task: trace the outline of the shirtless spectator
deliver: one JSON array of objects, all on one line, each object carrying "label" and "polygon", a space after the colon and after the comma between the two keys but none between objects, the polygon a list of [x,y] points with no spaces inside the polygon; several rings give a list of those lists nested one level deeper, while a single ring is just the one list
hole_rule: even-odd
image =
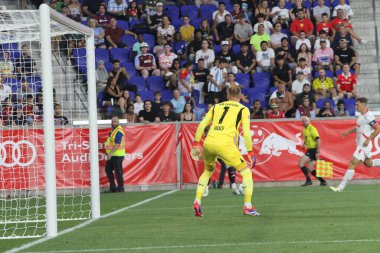
[{"label": "shirtless spectator", "polygon": [[271,106],[273,103],[278,105],[281,111],[283,111],[287,117],[290,117],[294,106],[294,100],[291,92],[287,91],[284,83],[279,83],[278,88],[279,89],[275,91],[271,94],[269,102],[270,102]]}]

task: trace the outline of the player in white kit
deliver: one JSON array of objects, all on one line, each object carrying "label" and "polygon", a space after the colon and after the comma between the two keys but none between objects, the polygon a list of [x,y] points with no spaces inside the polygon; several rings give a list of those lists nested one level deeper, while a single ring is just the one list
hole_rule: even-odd
[{"label": "player in white kit", "polygon": [[348,169],[345,174],[341,182],[338,187],[329,186],[331,187],[329,188],[335,192],[339,192],[343,191],[346,186],[348,181],[352,179],[355,173],[355,169],[362,161],[366,167],[380,167],[380,159],[376,159],[372,160],[371,155],[372,145],[372,141],[380,132],[380,127],[372,113],[368,110],[367,105],[368,100],[364,97],[356,98],[356,109],[360,114],[356,122],[356,127],[347,131],[341,134],[343,137],[349,134],[356,132],[357,136],[356,143],[357,141],[357,147],[349,164]]}]

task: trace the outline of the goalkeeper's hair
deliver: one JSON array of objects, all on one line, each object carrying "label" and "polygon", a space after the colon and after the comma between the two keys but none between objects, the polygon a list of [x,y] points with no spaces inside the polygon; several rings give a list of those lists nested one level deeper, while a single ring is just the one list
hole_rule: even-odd
[{"label": "goalkeeper's hair", "polygon": [[227,91],[229,95],[229,96],[237,98],[240,98],[241,92],[241,91],[240,87],[229,87]]}]

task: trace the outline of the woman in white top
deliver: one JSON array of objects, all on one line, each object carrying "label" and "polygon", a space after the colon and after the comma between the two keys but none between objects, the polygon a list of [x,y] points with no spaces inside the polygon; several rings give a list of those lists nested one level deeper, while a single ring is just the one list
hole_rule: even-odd
[{"label": "woman in white top", "polygon": [[274,49],[276,49],[282,46],[281,43],[281,39],[285,37],[287,37],[287,35],[281,32],[282,26],[280,22],[276,22],[274,26],[274,33],[272,33],[270,39],[271,47]]},{"label": "woman in white top", "polygon": [[209,44],[208,40],[204,39],[202,41],[201,49],[196,52],[195,58],[195,62],[198,62],[199,59],[204,59],[205,63],[205,67],[209,69],[211,68],[215,59],[215,54],[213,50],[209,49]]},{"label": "woman in white top", "polygon": [[162,24],[157,30],[157,37],[163,37],[166,42],[170,43],[172,39],[175,32],[175,28],[174,26],[170,24],[170,21],[168,16],[163,16],[162,20]]}]

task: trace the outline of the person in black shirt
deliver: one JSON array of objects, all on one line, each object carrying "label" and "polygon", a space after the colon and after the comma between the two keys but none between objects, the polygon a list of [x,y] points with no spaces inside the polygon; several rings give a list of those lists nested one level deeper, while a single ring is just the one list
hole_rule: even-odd
[{"label": "person in black shirt", "polygon": [[206,68],[205,69],[205,65],[204,58],[203,60],[202,58],[198,60],[198,66],[194,72],[193,70],[194,77],[194,81],[193,88],[200,91],[200,94],[199,103],[204,103],[204,95],[203,93],[206,88],[207,90],[207,85],[204,85],[207,83],[209,74],[210,74],[210,70]]},{"label": "person in black shirt", "polygon": [[188,50],[189,59],[192,61],[194,61],[195,57],[195,53],[202,48],[202,43],[203,39],[202,36],[202,32],[198,29],[194,31],[194,39],[189,43]]},{"label": "person in black shirt", "polygon": [[142,123],[159,122],[159,119],[157,115],[152,109],[152,102],[149,100],[145,100],[144,103],[144,110],[139,111],[138,120],[141,124]]},{"label": "person in black shirt", "polygon": [[22,53],[20,58],[18,59],[16,59],[16,69],[18,74],[23,74],[27,76],[32,76],[36,71],[36,63],[31,57],[29,49],[27,45],[23,45],[22,48]]},{"label": "person in black shirt", "polygon": [[285,37],[281,39],[281,47],[277,48],[275,51],[276,58],[279,55],[284,56],[290,68],[292,68],[295,61],[295,60],[292,49],[289,46],[289,41],[287,37]]},{"label": "person in black shirt", "polygon": [[100,5],[103,4],[106,6],[105,1],[103,0],[84,0],[81,7],[82,7],[82,11],[84,16],[90,17],[94,18],[99,9]]},{"label": "person in black shirt", "polygon": [[280,56],[280,55],[276,57],[276,65],[273,70],[274,82],[275,86],[278,86],[280,82],[281,83],[284,83],[287,87],[288,89],[291,88],[292,80],[292,72],[290,68],[286,62],[285,64],[285,60],[284,56]]},{"label": "person in black shirt", "polygon": [[309,98],[310,102],[310,106],[311,104],[315,110],[316,106],[316,102],[314,93],[311,91],[310,84],[306,83],[303,87],[303,92],[302,92],[296,96],[295,104],[295,108],[298,108],[299,105],[302,105],[304,97],[305,98]]},{"label": "person in black shirt", "polygon": [[177,115],[172,111],[171,110],[171,103],[169,102],[164,102],[162,108],[162,109],[158,114],[160,122],[172,122],[177,120]]},{"label": "person in black shirt", "polygon": [[125,68],[121,66],[120,61],[117,59],[116,59],[112,61],[112,62],[114,69],[110,72],[109,73],[109,77],[112,77],[116,82],[116,84],[119,88],[121,90],[127,89],[129,91],[133,91],[131,92],[137,93],[137,86],[135,85],[127,85],[127,81],[131,78]]},{"label": "person in black shirt", "polygon": [[157,116],[158,114],[162,108],[163,104],[163,102],[161,100],[161,92],[159,91],[157,91],[153,94],[155,94],[154,101],[152,103],[152,109],[156,114]]},{"label": "person in black shirt", "polygon": [[155,14],[151,16],[150,13],[151,15],[150,11],[148,11],[147,16],[147,22],[149,26],[150,31],[154,34],[157,32],[157,28],[159,27],[162,22],[163,16],[164,16],[163,9],[163,4],[159,2],[159,3],[156,4],[156,12]]},{"label": "person in black shirt", "polygon": [[347,42],[344,38],[339,41],[339,48],[338,48],[334,50],[334,54],[336,66],[336,70],[340,70],[342,69],[344,64],[349,64],[351,69],[355,70],[355,72],[356,78],[359,74],[360,70],[360,64],[356,62],[357,58],[356,52],[352,49],[353,48],[348,47]]},{"label": "person in black shirt", "polygon": [[57,126],[67,125],[69,122],[67,118],[68,117],[63,116],[62,113],[62,109],[61,105],[57,104],[55,104],[54,107],[54,125]]},{"label": "person in black shirt", "polygon": [[232,21],[231,15],[229,14],[228,13],[225,17],[225,21],[218,24],[214,29],[214,31],[216,43],[220,43],[223,41],[229,41],[230,45],[232,45],[232,42],[234,34],[234,24]]},{"label": "person in black shirt", "polygon": [[261,108],[261,104],[260,100],[256,99],[255,101],[254,99],[253,108],[251,110],[251,119],[262,119],[266,118],[266,113],[262,107]]},{"label": "person in black shirt", "polygon": [[256,64],[256,60],[254,54],[250,51],[249,50],[249,45],[246,43],[245,43],[241,45],[241,47],[240,52],[237,54],[236,59],[236,65],[240,73],[247,73],[249,74],[254,73]]},{"label": "person in black shirt", "polygon": [[230,50],[229,42],[227,41],[222,41],[221,46],[222,44],[222,51],[216,54],[216,58],[222,59],[222,58],[226,60],[227,63],[226,68],[229,74],[231,72],[235,74],[238,73],[238,69],[235,65],[235,57],[232,51],[233,50]]}]

